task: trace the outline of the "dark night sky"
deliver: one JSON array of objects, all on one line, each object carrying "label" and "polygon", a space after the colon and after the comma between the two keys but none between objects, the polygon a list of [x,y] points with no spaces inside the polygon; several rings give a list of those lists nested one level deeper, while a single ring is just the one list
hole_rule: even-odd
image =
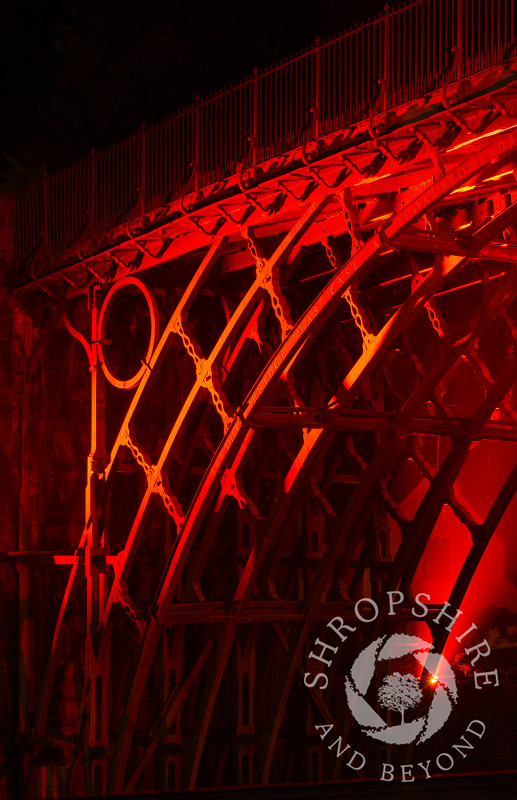
[{"label": "dark night sky", "polygon": [[142,122],[151,123],[190,103],[198,92],[202,97],[248,75],[256,64],[260,69],[310,45],[318,34],[322,38],[335,34],[383,9],[384,0],[326,0],[320,4],[314,0],[239,0],[196,0],[188,3],[175,0],[143,0],[139,5],[123,0],[85,3],[72,0],[40,0],[36,3],[7,1],[0,31],[3,121],[0,130],[0,185],[7,189],[24,180],[65,165],[133,132]]}]

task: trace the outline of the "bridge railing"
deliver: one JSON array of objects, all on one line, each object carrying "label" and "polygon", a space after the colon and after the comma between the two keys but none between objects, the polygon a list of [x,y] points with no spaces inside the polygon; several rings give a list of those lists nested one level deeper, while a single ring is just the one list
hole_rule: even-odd
[{"label": "bridge railing", "polygon": [[150,127],[143,126],[138,133],[113,146],[20,191],[16,198],[16,259],[22,270],[79,242],[179,197],[193,174],[198,188],[233,174],[254,143],[253,160],[255,164],[300,145],[310,128],[317,134],[331,133],[369,116],[376,100],[383,111],[442,86],[456,56],[455,77],[466,77],[502,61],[514,54],[516,35],[515,0],[413,0],[328,41],[317,40],[314,46],[293,58],[262,72],[255,70],[252,77],[206,99],[196,98],[194,105]]}]

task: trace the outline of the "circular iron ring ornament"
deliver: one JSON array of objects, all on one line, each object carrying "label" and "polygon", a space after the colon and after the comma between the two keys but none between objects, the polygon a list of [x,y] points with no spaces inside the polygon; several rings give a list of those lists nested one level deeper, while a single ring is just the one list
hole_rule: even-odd
[{"label": "circular iron ring ornament", "polygon": [[[109,291],[100,310],[98,329],[99,333],[99,348],[101,353],[103,373],[109,382],[118,389],[131,389],[138,385],[145,373],[155,347],[159,324],[158,308],[153,293],[142,281],[134,277],[125,277],[117,282]],[[128,286],[134,286],[142,293],[147,303],[150,319],[150,334],[148,347],[140,369],[130,378],[122,380],[113,375],[108,367],[103,347],[107,340],[107,327],[108,313],[115,294]]]}]

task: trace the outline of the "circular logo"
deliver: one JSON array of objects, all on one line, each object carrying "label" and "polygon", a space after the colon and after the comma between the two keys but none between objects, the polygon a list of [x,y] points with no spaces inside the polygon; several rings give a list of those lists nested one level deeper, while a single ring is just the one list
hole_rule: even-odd
[{"label": "circular logo", "polygon": [[[364,649],[356,659],[345,682],[347,700],[351,713],[368,736],[392,744],[408,744],[412,742],[420,743],[428,739],[444,725],[457,698],[456,682],[451,667],[441,654],[434,652],[431,644],[418,637],[403,634],[380,637]],[[389,725],[366,700],[366,695],[373,681],[377,666],[381,662],[393,661],[409,656],[428,673],[434,690],[432,699],[426,712],[417,718],[406,722],[404,717],[407,711],[422,704],[424,696],[417,679],[411,672],[386,674],[376,697],[379,704],[399,715],[400,724]]]}]

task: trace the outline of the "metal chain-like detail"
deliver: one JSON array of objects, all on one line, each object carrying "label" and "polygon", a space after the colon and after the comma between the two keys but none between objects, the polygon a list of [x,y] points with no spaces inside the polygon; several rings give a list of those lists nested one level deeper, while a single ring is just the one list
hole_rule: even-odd
[{"label": "metal chain-like detail", "polygon": [[172,493],[167,479],[163,478],[161,474],[157,473],[153,491],[160,496],[168,513],[174,520],[178,532],[179,532],[183,524],[185,517],[181,505],[177,499]]},{"label": "metal chain-like detail", "polygon": [[[467,362],[473,371],[476,377],[483,386],[485,397],[486,397],[491,387],[495,385],[496,381],[492,377],[486,365],[481,358],[478,351],[479,342],[475,342],[474,346],[471,348],[470,352],[466,353],[464,357]],[[499,404],[499,409],[507,421],[511,422],[513,418],[513,412],[505,397]],[[501,312],[501,318],[503,316]]]},{"label": "metal chain-like detail", "polygon": [[367,468],[367,463],[358,451],[356,447],[353,439],[353,435],[350,433],[346,435],[347,451],[354,459],[359,466],[363,473]]},{"label": "metal chain-like detail", "polygon": [[381,496],[382,496],[387,506],[388,512],[395,521],[401,527],[409,522],[408,518],[404,513],[400,504],[395,501],[388,489],[388,482],[389,478],[386,477],[381,479],[379,483]]},{"label": "metal chain-like detail", "polygon": [[459,488],[457,484],[451,486],[448,491],[448,498],[447,503],[459,521],[468,529],[473,541],[476,539],[476,535],[482,528],[482,523],[475,520],[471,509],[467,500],[462,496]]},{"label": "metal chain-like detail", "polygon": [[214,367],[204,360],[196,365],[197,379],[209,393],[216,410],[221,418],[224,428],[226,434],[232,422],[233,418],[226,410],[229,405],[226,397],[221,389],[220,382],[216,377]]},{"label": "metal chain-like detail", "polygon": [[[405,353],[411,360],[418,374],[422,379],[427,374],[425,367],[416,353],[412,349],[409,342],[407,330],[403,332],[401,339],[402,343],[401,351]],[[435,409],[439,410],[446,414],[447,414],[447,408],[443,401],[443,396],[445,392],[443,381],[438,381],[435,387],[432,398],[430,398],[428,402],[432,403]]]},{"label": "metal chain-like detail", "polygon": [[155,468],[149,457],[136,441],[136,436],[134,430],[125,430],[123,444],[128,447],[136,461],[141,466],[145,473],[149,485],[152,484],[155,471]]},{"label": "metal chain-like detail", "polygon": [[342,265],[337,251],[330,241],[329,238],[325,238],[322,242],[324,246],[326,255],[330,264],[334,270],[338,269]]},{"label": "metal chain-like detail", "polygon": [[351,254],[352,256],[356,254],[362,245],[362,238],[357,213],[352,204],[350,190],[345,190],[338,195],[342,206],[347,229],[351,239]]},{"label": "metal chain-like detail", "polygon": [[282,292],[279,279],[278,270],[269,268],[268,262],[260,252],[258,246],[248,228],[244,232],[244,237],[250,252],[256,263],[256,276],[257,280],[262,287],[269,295],[274,312],[280,324],[282,341],[284,341],[293,329],[293,324],[288,303]]},{"label": "metal chain-like detail", "polygon": [[[440,338],[447,336],[448,332],[444,317],[438,308],[435,299],[431,298],[424,304],[430,321],[434,329],[438,334]],[[425,279],[419,272],[418,265],[414,257],[410,256],[409,263],[412,273],[411,290],[413,293]],[[434,268],[439,265],[435,257]]]},{"label": "metal chain-like detail", "polygon": [[480,342],[476,341],[470,351],[465,354],[465,359],[471,368],[477,378],[483,386],[486,397],[489,388],[493,386],[495,382],[492,377],[486,365],[481,358],[478,351],[479,343]]},{"label": "metal chain-like detail", "polygon": [[420,377],[422,377],[426,374],[423,363],[421,361],[418,356],[413,350],[410,345],[408,337],[408,331],[404,330],[401,337],[402,346],[401,348],[401,352],[405,353],[411,360],[414,365],[417,372]]},{"label": "metal chain-like detail", "polygon": [[363,343],[363,353],[373,344],[375,337],[372,331],[371,326],[364,308],[361,305],[358,300],[357,291],[350,286],[342,296],[348,304],[353,318],[356,325],[360,331]]},{"label": "metal chain-like detail", "polygon": [[[468,529],[473,541],[483,525],[475,520],[470,505],[466,499],[462,497],[458,486],[451,486],[448,492],[447,503],[458,520]],[[477,340],[461,358],[469,365],[476,377],[483,386],[485,397],[487,396],[489,388],[493,386],[495,382],[486,365],[481,358],[478,351],[479,342]],[[435,476],[436,471],[423,455],[420,445],[416,438],[412,437],[413,450],[415,462],[424,476],[431,482]],[[445,320],[438,310],[434,301],[430,301],[425,305],[430,321],[440,337],[447,336],[448,332]],[[442,380],[436,385],[435,396],[438,405],[442,410],[447,411],[446,404],[442,403],[445,391]],[[426,374],[424,368],[418,358],[412,351],[406,337],[403,337],[405,345],[420,375]],[[420,279],[420,276],[415,275],[413,282]],[[438,389],[442,384],[442,392],[438,393]],[[516,327],[510,324],[509,330]],[[507,315],[506,309],[501,314]],[[508,325],[508,318],[504,321]]]},{"label": "metal chain-like detail", "polygon": [[235,469],[227,469],[223,474],[221,481],[221,488],[226,495],[234,498],[242,511],[248,511],[257,519],[263,519],[256,505],[245,490],[242,480]]},{"label": "metal chain-like detail", "polygon": [[145,628],[145,616],[139,609],[135,607],[129,595],[129,591],[125,583],[121,582],[120,586],[117,592],[116,598],[116,602],[123,608],[127,615],[136,625],[141,638]]},{"label": "metal chain-like detail", "polygon": [[312,474],[310,477],[310,485],[314,496],[320,503],[322,507],[326,510],[330,517],[336,517],[337,515],[330,502],[325,496],[321,490],[319,484],[318,479],[316,475]]},{"label": "metal chain-like detail", "polygon": [[422,449],[423,439],[421,435],[411,436],[411,441],[414,460],[423,476],[425,478],[431,483],[436,475],[437,471],[436,467],[425,457]]},{"label": "metal chain-like detail", "polygon": [[198,383],[208,390],[214,405],[222,420],[225,432],[229,429],[232,421],[232,417],[228,411],[229,405],[226,397],[221,389],[219,381],[215,378],[213,366],[202,356],[201,349],[194,336],[187,332],[184,325],[180,319],[176,319],[173,328],[174,332],[178,334],[187,352],[194,362],[196,373]]},{"label": "metal chain-like detail", "polygon": [[434,300],[429,300],[425,305],[429,319],[433,327],[437,332],[440,338],[447,336],[448,332],[445,323],[444,317],[439,310]]},{"label": "metal chain-like detail", "polygon": [[[471,512],[468,507],[467,501],[461,497],[459,490],[454,486],[449,489],[448,494],[447,504],[461,523],[466,526],[470,533],[472,538],[474,539],[476,532],[481,526],[475,521]],[[412,436],[412,447],[414,460],[424,477],[431,483],[438,472],[423,455],[421,447],[418,441],[421,437]]]},{"label": "metal chain-like detail", "polygon": [[147,454],[137,441],[134,431],[125,430],[124,443],[128,448],[137,462],[144,469],[149,487],[153,492],[160,496],[169,515],[174,519],[178,533],[183,523],[185,518],[180,502],[171,492],[167,481],[156,468]]},{"label": "metal chain-like detail", "polygon": [[173,321],[174,323],[172,327],[174,332],[178,334],[182,342],[185,349],[194,362],[196,369],[196,373],[198,370],[198,364],[204,361],[200,346],[192,334],[186,331],[185,327],[181,319],[179,317]]},{"label": "metal chain-like detail", "polygon": [[[330,503],[320,489],[317,477],[314,475],[310,475],[310,484],[313,495],[327,511],[331,517],[335,517],[335,512]],[[304,408],[304,403],[297,390],[294,377],[291,373],[287,373],[283,376],[286,389],[293,402],[295,408]],[[310,428],[302,428],[301,432],[304,444],[306,443],[310,434]]]},{"label": "metal chain-like detail", "polygon": [[[368,318],[365,311],[358,301],[357,292],[350,286],[343,296],[348,304],[354,320],[361,333],[363,344],[363,353],[372,344],[375,338]],[[323,242],[327,258],[334,270],[338,269],[343,265],[338,251],[327,237]],[[378,404],[369,381],[365,380],[363,383],[362,392],[366,399],[370,401],[374,406]]]}]

